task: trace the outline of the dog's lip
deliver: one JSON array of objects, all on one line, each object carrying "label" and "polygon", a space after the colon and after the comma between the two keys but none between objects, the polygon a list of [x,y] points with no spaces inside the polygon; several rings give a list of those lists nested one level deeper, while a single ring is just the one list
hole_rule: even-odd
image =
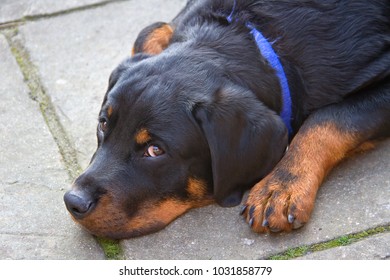
[{"label": "dog's lip", "polygon": [[104,231],[91,229],[87,227],[83,226],[89,233],[95,236],[107,238],[117,240],[135,238],[151,234],[159,231],[165,228],[168,224],[167,224],[160,222],[156,222],[146,227],[134,229],[113,231]]}]

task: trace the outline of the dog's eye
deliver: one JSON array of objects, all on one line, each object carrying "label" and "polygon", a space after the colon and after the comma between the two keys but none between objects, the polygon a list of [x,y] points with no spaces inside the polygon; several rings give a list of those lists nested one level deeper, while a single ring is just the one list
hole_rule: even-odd
[{"label": "dog's eye", "polygon": [[154,145],[150,145],[146,151],[144,155],[147,157],[157,157],[163,155],[165,153],[164,150],[159,147],[160,146]]},{"label": "dog's eye", "polygon": [[107,130],[108,124],[107,126],[107,121],[103,120],[101,121],[100,121],[98,125],[98,129],[102,132],[105,132]]}]

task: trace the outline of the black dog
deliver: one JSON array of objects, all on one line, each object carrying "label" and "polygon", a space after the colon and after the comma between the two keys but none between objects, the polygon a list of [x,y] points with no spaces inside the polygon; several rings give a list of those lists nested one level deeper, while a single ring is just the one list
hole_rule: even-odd
[{"label": "black dog", "polygon": [[246,189],[252,188],[241,212],[255,232],[288,231],[306,224],[312,211],[317,191],[326,174],[339,162],[354,150],[371,146],[371,141],[390,136],[390,1],[335,0],[329,1],[246,1],[192,0],[171,23],[156,23],[144,29],[136,40],[132,57],[126,60],[113,71],[100,113],[97,133],[98,147],[89,167],[75,182],[71,191],[65,194],[65,203],[75,220],[95,235],[117,238],[128,238],[157,231],[191,208],[203,206],[215,202],[222,206],[233,206],[239,204]]}]

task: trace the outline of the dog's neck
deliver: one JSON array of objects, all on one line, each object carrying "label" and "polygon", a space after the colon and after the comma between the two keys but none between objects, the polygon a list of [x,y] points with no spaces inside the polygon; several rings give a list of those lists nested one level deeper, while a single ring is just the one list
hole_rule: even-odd
[{"label": "dog's neck", "polygon": [[[282,64],[278,56],[273,49],[272,45],[256,27],[250,22],[245,22],[248,29],[252,35],[255,42],[262,56],[275,71],[276,76],[278,77],[281,91],[282,99],[282,109],[280,115],[286,126],[288,130],[290,137],[293,133],[291,124],[292,118],[292,107],[290,90],[287,78]],[[234,22],[234,8],[232,12],[227,18],[228,22],[230,23]]]},{"label": "dog's neck", "polygon": [[293,68],[289,65],[288,61],[281,61],[287,78],[291,84],[291,93],[283,93],[281,81],[274,68],[270,65],[269,58],[264,57],[258,47],[248,26],[239,22],[231,23],[227,21],[225,24],[218,22],[204,22],[190,28],[191,33],[182,32],[178,43],[185,43],[187,51],[195,55],[197,54],[211,63],[215,64],[223,74],[226,77],[234,83],[249,89],[268,107],[281,115],[283,111],[284,98],[288,98],[287,111],[286,117],[284,120],[291,136],[294,133],[292,127],[297,127],[296,123],[299,118],[293,108],[292,104],[296,105],[294,100],[295,96],[294,91],[300,83],[298,75]]},{"label": "dog's neck", "polygon": [[[282,107],[280,115],[286,126],[287,127],[290,138],[293,134],[292,123],[292,103],[290,89],[287,78],[285,73],[284,68],[278,56],[272,47],[272,43],[267,40],[259,29],[257,29],[248,19],[245,24],[252,36],[262,56],[275,71],[275,73],[278,77],[281,91],[282,101]],[[236,0],[234,0],[232,9],[230,14],[226,17],[227,21],[231,24],[240,19],[235,18],[240,15],[236,15]]]}]

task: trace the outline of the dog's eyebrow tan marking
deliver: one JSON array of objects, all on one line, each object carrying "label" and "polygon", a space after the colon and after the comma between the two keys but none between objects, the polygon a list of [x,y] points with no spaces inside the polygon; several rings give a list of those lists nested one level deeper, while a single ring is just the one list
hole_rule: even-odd
[{"label": "dog's eyebrow tan marking", "polygon": [[145,144],[151,140],[151,137],[147,129],[146,128],[142,128],[136,133],[135,138],[135,142],[136,140],[137,144],[143,145],[141,144]]},{"label": "dog's eyebrow tan marking", "polygon": [[113,112],[113,107],[110,105],[109,104],[107,111],[108,118],[109,116],[110,118]]}]

